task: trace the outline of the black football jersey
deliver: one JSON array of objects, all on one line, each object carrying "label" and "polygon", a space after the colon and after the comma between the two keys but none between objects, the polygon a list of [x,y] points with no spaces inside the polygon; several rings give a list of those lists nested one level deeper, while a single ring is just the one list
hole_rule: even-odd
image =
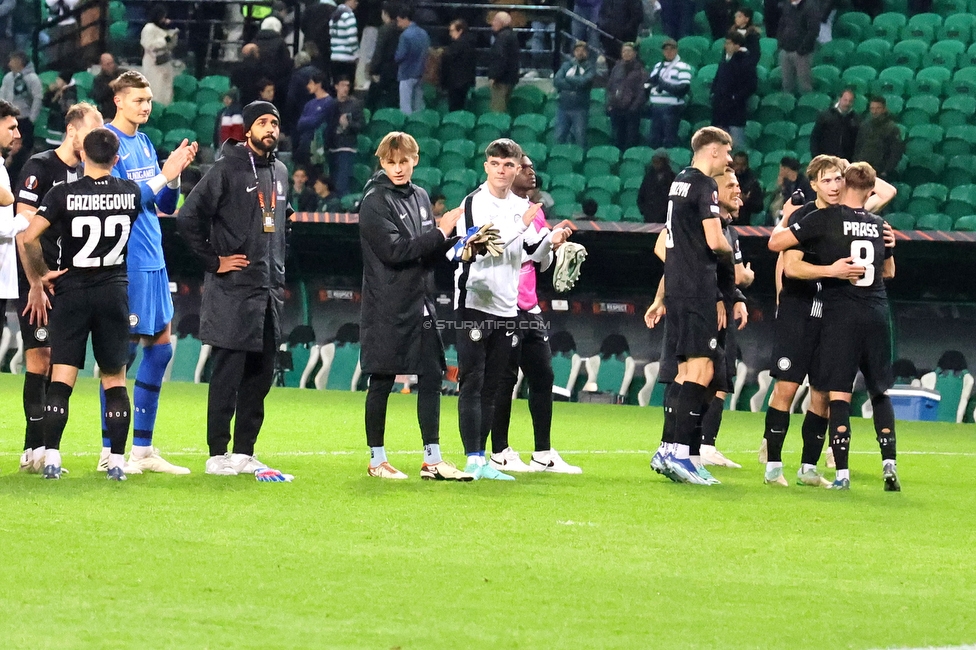
[{"label": "black football jersey", "polygon": [[835,206],[826,209],[816,210],[793,224],[791,228],[800,243],[812,251],[820,265],[828,265],[850,256],[856,264],[865,267],[865,275],[855,282],[839,279],[826,278],[821,280],[822,289],[821,297],[827,305],[837,301],[882,302],[887,299],[883,278],[883,267],[886,253],[884,241],[883,219],[862,209],[854,209],[844,206]]},{"label": "black football jersey", "polygon": [[[75,181],[83,176],[82,166],[72,167],[59,158],[54,149],[33,155],[25,164],[18,181],[13,190],[15,197],[15,204],[21,203],[35,208],[39,206],[52,187]],[[56,237],[46,231],[40,239],[41,246],[45,261],[51,268],[56,261],[57,249]],[[18,272],[22,288],[28,285],[22,266],[18,264]]]},{"label": "black football jersey", "polygon": [[709,248],[702,223],[707,220],[719,218],[717,182],[694,167],[687,167],[678,174],[670,187],[666,226],[667,230],[665,272],[666,296],[680,298],[706,298],[713,299],[717,298],[716,254]]},{"label": "black football jersey", "polygon": [[[805,280],[790,278],[783,274],[781,296],[813,301],[817,295],[819,282],[815,280]],[[805,204],[792,213],[787,220],[787,227],[791,226],[818,209],[814,200]],[[813,264],[819,263],[814,259],[812,251],[808,250],[801,246],[800,250],[804,251],[804,260]]]},{"label": "black football jersey", "polygon": [[139,215],[141,190],[136,183],[115,177],[107,176],[96,180],[89,177],[70,183],[55,186],[48,192],[36,214],[50,222],[50,229],[59,244],[52,270],[68,270],[55,281],[56,290],[61,291],[108,283],[127,281],[125,259],[126,249],[132,224]]},{"label": "black football jersey", "polygon": [[733,300],[736,287],[735,278],[735,266],[743,262],[743,257],[740,246],[737,231],[728,224],[723,224],[723,232],[733,251],[731,258],[719,258],[717,262],[717,284],[719,289],[728,302]]}]

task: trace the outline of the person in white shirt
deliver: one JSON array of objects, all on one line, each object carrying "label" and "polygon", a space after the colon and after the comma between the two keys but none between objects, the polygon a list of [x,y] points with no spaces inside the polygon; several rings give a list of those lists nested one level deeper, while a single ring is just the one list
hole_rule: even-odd
[{"label": "person in white shirt", "polygon": [[[486,442],[493,419],[496,392],[511,355],[518,312],[518,285],[524,252],[529,260],[540,262],[546,259],[553,246],[565,241],[570,231],[564,228],[554,231],[529,229],[540,208],[540,204],[533,204],[511,192],[511,187],[520,170],[523,153],[520,146],[510,139],[498,139],[487,146],[485,168],[487,181],[463,200],[464,216],[457,224],[457,233],[462,236],[490,222],[498,232],[502,254],[497,256],[481,255],[458,266],[455,275],[455,298],[459,379],[459,428],[467,459],[465,473],[472,474],[478,479],[515,480],[487,464],[485,456]],[[447,255],[453,259],[454,249]]]},{"label": "person in white shirt", "polygon": [[[7,299],[14,300],[19,297],[17,268],[16,235],[27,228],[29,222],[22,216],[14,216],[14,198],[8,173],[5,165],[0,163],[0,318],[5,316]],[[20,137],[17,118],[20,114],[19,110],[9,102],[0,100],[0,151],[5,157],[14,140]]]}]

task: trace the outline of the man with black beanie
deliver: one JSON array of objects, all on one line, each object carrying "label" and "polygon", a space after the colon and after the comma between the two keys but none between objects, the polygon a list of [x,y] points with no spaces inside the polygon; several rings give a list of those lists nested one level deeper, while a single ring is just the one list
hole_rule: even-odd
[{"label": "man with black beanie", "polygon": [[[213,369],[209,392],[207,434],[210,456],[206,463],[206,473],[218,475],[254,474],[261,481],[291,481],[291,476],[270,469],[254,457],[254,446],[264,419],[264,400],[271,388],[278,342],[281,337],[281,321],[284,297],[284,267],[287,221],[292,211],[286,199],[287,167],[274,156],[280,132],[280,114],[270,102],[254,101],[242,109],[246,143],[229,140],[223,144],[220,158],[189,194],[177,217],[178,230],[191,249],[204,261],[206,268],[200,318],[200,339],[213,347]],[[227,453],[231,439],[230,422],[236,413],[233,453]]]}]

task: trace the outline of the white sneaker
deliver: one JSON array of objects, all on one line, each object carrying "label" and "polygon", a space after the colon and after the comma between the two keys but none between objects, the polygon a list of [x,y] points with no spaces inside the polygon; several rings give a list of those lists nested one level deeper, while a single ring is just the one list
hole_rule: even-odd
[{"label": "white sneaker", "polygon": [[124,470],[126,474],[135,473],[150,472],[165,473],[177,475],[185,475],[190,474],[190,469],[175,465],[162,458],[158,449],[154,447],[150,447],[150,452],[148,456],[140,457],[137,456],[131,451]]},{"label": "white sneaker", "polygon": [[508,447],[500,453],[490,455],[489,463],[495,470],[510,472],[527,472],[532,471],[529,466],[524,463],[519,456],[511,447]]},{"label": "white sneaker", "polygon": [[268,466],[257,459],[256,457],[243,454],[230,454],[230,463],[238,474],[253,474],[258,470],[267,468]]},{"label": "white sneaker", "polygon": [[205,469],[205,474],[224,476],[233,476],[239,473],[232,464],[230,454],[226,453],[225,454],[208,458],[206,462]]},{"label": "white sneaker", "polygon": [[533,452],[530,467],[530,471],[535,472],[544,472],[568,474],[582,474],[582,468],[570,465],[563,460],[555,449],[541,452]]},{"label": "white sneaker", "polygon": [[830,469],[836,469],[836,465],[833,452],[831,447],[827,446],[826,450],[825,459],[826,467]]},{"label": "white sneaker", "polygon": [[758,460],[759,464],[764,465],[768,462],[767,460],[768,456],[767,447],[767,442],[765,438],[762,438],[760,448],[758,454]]},{"label": "white sneaker", "polygon": [[[110,453],[110,448],[102,448],[100,453],[99,460],[97,467],[97,472],[107,473],[108,469],[108,464]],[[138,466],[126,460],[122,471],[127,475],[132,474],[142,474],[143,470]]]},{"label": "white sneaker", "polygon": [[700,449],[700,455],[703,465],[712,465],[733,468],[741,468],[740,464],[734,462],[727,458],[713,446],[707,445],[702,445]]}]

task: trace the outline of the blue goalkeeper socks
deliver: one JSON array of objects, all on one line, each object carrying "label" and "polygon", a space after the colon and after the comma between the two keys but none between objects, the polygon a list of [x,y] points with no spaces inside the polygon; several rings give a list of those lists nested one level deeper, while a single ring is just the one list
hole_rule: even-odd
[{"label": "blue goalkeeper socks", "polygon": [[146,346],[143,351],[143,358],[138,370],[133,393],[133,446],[151,447],[158,406],[160,389],[166,369],[173,354],[171,343]]}]

